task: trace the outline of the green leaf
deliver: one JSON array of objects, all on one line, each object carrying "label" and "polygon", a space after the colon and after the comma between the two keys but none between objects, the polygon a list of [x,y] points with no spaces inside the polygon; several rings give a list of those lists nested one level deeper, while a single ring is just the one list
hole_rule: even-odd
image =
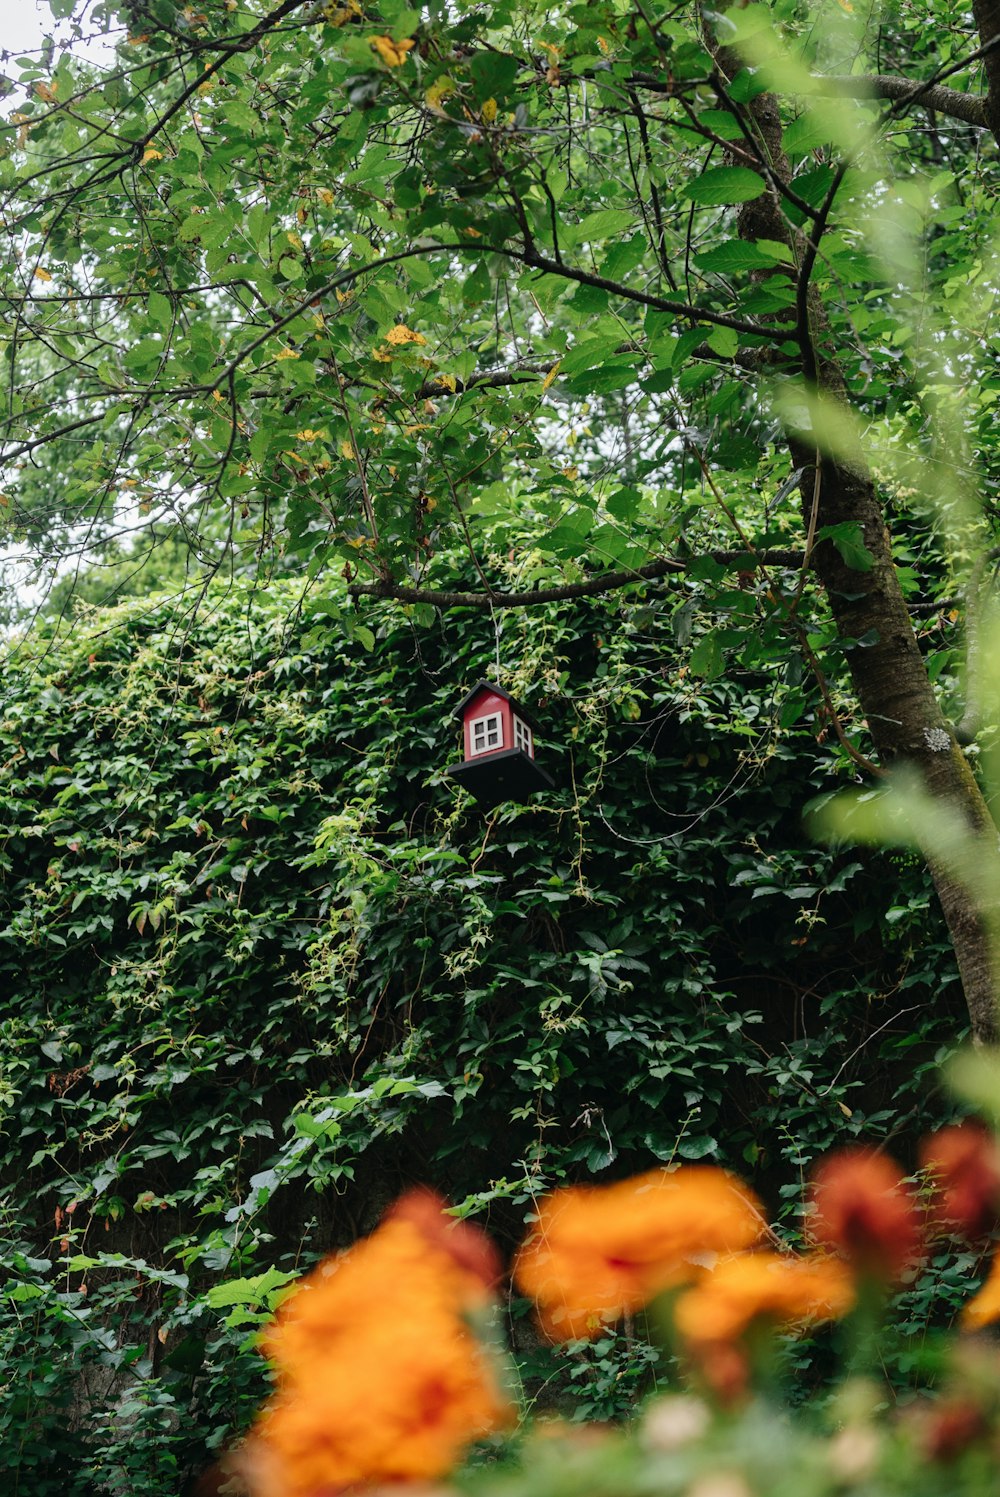
[{"label": "green leaf", "polygon": [[206,215],[199,212],[193,212],[184,219],[177,231],[178,238],[183,242],[189,242],[199,238],[205,228],[207,220]]},{"label": "green leaf", "polygon": [[788,247],[769,241],[747,241],[732,239],[696,254],[693,259],[700,269],[714,272],[727,273],[758,269],[769,269],[781,261],[789,258]]},{"label": "green leaf", "polygon": [[716,1155],[719,1151],[719,1143],[714,1137],[707,1135],[700,1135],[684,1136],[677,1145],[677,1152],[680,1157],[691,1160],[699,1160]]},{"label": "green leaf", "polygon": [[724,657],[717,631],[711,631],[700,638],[692,651],[689,662],[689,668],[692,674],[711,680],[720,675],[724,664]]},{"label": "green leaf", "polygon": [[836,177],[832,166],[824,165],[794,177],[792,184],[796,192],[805,202],[814,207],[818,206],[824,201]]},{"label": "green leaf", "polygon": [[150,318],[165,330],[169,330],[173,320],[173,311],[171,302],[166,296],[158,292],[152,292],[148,298],[147,309]]},{"label": "green leaf", "polygon": [[709,333],[706,341],[713,351],[725,358],[733,358],[738,351],[739,343],[739,336],[734,330],[722,327],[715,327]]},{"label": "green leaf", "polygon": [[955,1056],[947,1067],[946,1074],[950,1087],[955,1094],[989,1120],[994,1128],[1000,1126],[1000,1050],[974,1050],[966,1049]]},{"label": "green leaf", "polygon": [[626,523],[633,520],[644,504],[644,498],[641,492],[634,488],[625,487],[618,490],[605,501],[604,508],[615,518]]},{"label": "green leaf", "polygon": [[731,141],[743,139],[743,133],[739,121],[731,111],[713,108],[700,111],[698,118],[700,124],[724,140]]},{"label": "green leaf", "polygon": [[871,571],[875,560],[865,546],[861,525],[855,521],[847,521],[831,526],[823,527],[816,532],[816,542],[827,539],[832,542],[844,562],[851,568],[860,572]]},{"label": "green leaf", "polygon": [[296,1275],[272,1267],[261,1273],[250,1277],[232,1280],[209,1288],[204,1295],[205,1302],[213,1308],[220,1308],[238,1305],[250,1306],[266,1304],[275,1291],[294,1281]]},{"label": "green leaf", "polygon": [[751,69],[745,68],[738,72],[729,87],[728,92],[730,98],[737,103],[747,103],[768,90],[768,82]]},{"label": "green leaf", "polygon": [[599,366],[584,371],[571,377],[564,382],[567,389],[573,393],[582,395],[607,393],[624,388],[636,379],[636,365],[643,357],[639,354],[623,354],[604,360]]},{"label": "green leaf", "polygon": [[620,338],[617,334],[612,336],[602,336],[583,339],[572,347],[560,360],[560,375],[567,376],[598,367],[613,356],[620,343]]},{"label": "green leaf", "polygon": [[755,199],[766,190],[766,183],[759,174],[744,166],[710,168],[682,189],[682,195],[701,206],[722,206],[738,204]]},{"label": "green leaf", "polygon": [[570,245],[576,246],[605,239],[624,232],[634,227],[635,217],[631,211],[604,209],[586,215],[579,223],[565,227],[562,234]]},{"label": "green leaf", "polygon": [[492,292],[492,282],[486,260],[480,259],[469,276],[464,279],[462,285],[462,301],[468,305],[474,305],[490,299]]}]

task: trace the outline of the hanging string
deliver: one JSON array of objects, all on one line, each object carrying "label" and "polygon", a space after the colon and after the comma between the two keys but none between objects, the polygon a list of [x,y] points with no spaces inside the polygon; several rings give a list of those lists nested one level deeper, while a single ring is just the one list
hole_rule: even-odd
[{"label": "hanging string", "polygon": [[501,684],[500,641],[503,625],[502,619],[498,615],[491,602],[490,607],[495,639],[495,652],[496,678],[497,684]]}]

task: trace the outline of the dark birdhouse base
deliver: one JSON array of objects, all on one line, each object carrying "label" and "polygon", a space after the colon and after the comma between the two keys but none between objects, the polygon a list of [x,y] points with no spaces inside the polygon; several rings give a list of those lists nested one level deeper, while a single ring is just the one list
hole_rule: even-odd
[{"label": "dark birdhouse base", "polygon": [[489,809],[504,801],[522,801],[535,791],[554,788],[554,780],[521,749],[510,749],[478,757],[449,767],[447,771],[469,790],[484,807]]}]

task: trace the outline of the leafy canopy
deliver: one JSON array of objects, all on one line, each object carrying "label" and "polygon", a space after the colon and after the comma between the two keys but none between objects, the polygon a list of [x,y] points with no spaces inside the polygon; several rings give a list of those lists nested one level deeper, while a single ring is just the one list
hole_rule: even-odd
[{"label": "leafy canopy", "polygon": [[[844,76],[866,68],[975,87],[977,66],[962,12],[939,4],[932,29],[888,13],[876,32],[833,0],[808,16],[788,0],[713,22],[739,50],[728,78],[691,13],[610,3],[568,5],[341,3],[191,7],[135,1],[97,8],[118,48],[103,69],[52,52],[19,60],[0,162],[0,199],[18,251],[1,269],[9,377],[3,393],[4,522],[13,541],[64,569],[117,535],[174,527],[191,557],[190,581],[222,565],[397,583],[425,579],[445,538],[467,544],[471,581],[497,583],[482,522],[516,514],[534,536],[515,574],[520,587],[715,550],[758,558],[801,538],[791,459],[775,438],[792,417],[822,443],[851,446],[859,431],[844,414],[804,407],[800,376],[804,292],[821,297],[860,423],[883,477],[906,507],[941,500],[946,460],[952,507],[994,473],[996,376],[981,354],[994,292],[993,160],[976,151],[975,99],[964,95],[966,118],[938,116],[933,130]],[[766,86],[778,91],[792,180],[780,185],[754,144],[747,108]],[[787,241],[739,235],[735,212],[764,192],[778,193]],[[748,631],[738,608],[695,665],[712,674]],[[785,630],[801,589],[776,577],[755,602]],[[869,564],[859,528],[846,520],[831,535],[852,567]]]}]

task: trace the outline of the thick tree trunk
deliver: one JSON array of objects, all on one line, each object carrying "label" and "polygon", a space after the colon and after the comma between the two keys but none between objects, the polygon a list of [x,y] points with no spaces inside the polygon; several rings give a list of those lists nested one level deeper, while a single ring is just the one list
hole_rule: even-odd
[{"label": "thick tree trunk", "polygon": [[[815,447],[792,429],[786,435],[794,467],[802,471],[801,488],[806,529],[852,522],[859,526],[873,563],[867,573],[848,567],[830,540],[821,541],[813,552],[812,565],[826,592],[841,640],[859,642],[845,647],[855,689],[882,764],[905,761],[918,768],[930,794],[955,806],[982,842],[982,887],[1000,889],[1000,856],[996,830],[973,773],[938,705],[900,588],[882,508],[871,474],[860,450],[849,460],[823,456],[817,483]],[[988,926],[973,895],[930,857],[928,861],[956,953],[974,1038],[981,1043],[998,1039],[996,959]],[[802,371],[824,398],[846,406],[849,400],[842,372],[829,347],[829,331],[818,297],[809,297],[809,318],[816,369]],[[746,204],[740,214],[740,236],[748,240],[763,238],[789,243],[798,262],[803,246],[794,244],[775,189]],[[777,99],[765,93],[748,105],[763,157],[780,181],[791,181],[791,170],[783,148]],[[723,49],[713,49],[723,79],[732,77],[741,64]]]},{"label": "thick tree trunk", "polygon": [[995,139],[1000,143],[1000,0],[973,0],[973,14],[979,34],[980,45],[985,49],[983,58],[987,84],[987,96],[985,102],[986,122]]}]

